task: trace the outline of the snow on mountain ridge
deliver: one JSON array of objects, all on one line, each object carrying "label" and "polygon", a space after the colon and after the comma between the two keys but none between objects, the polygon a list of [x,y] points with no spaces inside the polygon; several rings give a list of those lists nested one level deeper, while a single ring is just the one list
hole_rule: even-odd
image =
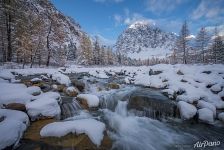
[{"label": "snow on mountain ridge", "polygon": [[159,58],[163,58],[170,54],[176,38],[177,36],[176,34],[172,33],[165,32],[160,29],[153,24],[152,26],[150,23],[151,22],[139,21],[131,25],[119,36],[115,46],[118,52],[131,58],[140,59],[144,60],[149,58],[150,59],[153,57]]},{"label": "snow on mountain ridge", "polygon": [[[140,20],[142,21],[137,21],[130,25],[129,28],[136,29],[140,27],[146,26],[150,25],[150,22],[146,20]],[[154,23],[153,25],[155,25]]]}]

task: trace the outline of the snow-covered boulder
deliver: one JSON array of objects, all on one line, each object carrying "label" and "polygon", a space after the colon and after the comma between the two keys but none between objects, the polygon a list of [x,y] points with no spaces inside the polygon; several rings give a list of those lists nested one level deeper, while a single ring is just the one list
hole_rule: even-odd
[{"label": "snow-covered boulder", "polygon": [[27,93],[32,94],[30,95],[36,96],[40,94],[41,94],[41,90],[40,87],[34,86],[29,87],[27,89]]},{"label": "snow-covered boulder", "polygon": [[52,74],[52,79],[56,81],[60,84],[64,84],[64,85],[68,86],[72,83],[71,82],[68,76],[65,75],[59,72],[55,72],[57,73]]},{"label": "snow-covered boulder", "polygon": [[65,121],[61,122],[57,122],[51,123],[45,126],[41,129],[40,134],[43,137],[61,137],[66,135],[70,133],[77,134],[79,134],[78,135],[83,133],[86,134],[95,145],[100,146],[101,142],[103,139],[104,135],[103,133],[105,129],[105,124],[96,120],[92,119],[80,119],[82,120]]},{"label": "snow-covered boulder", "polygon": [[30,80],[33,84],[36,84],[41,82],[43,80],[39,78],[34,78]]},{"label": "snow-covered boulder", "polygon": [[23,84],[4,83],[0,82],[0,88],[1,86],[0,95],[0,104],[4,104],[17,103],[26,104],[24,103],[31,101],[29,100],[33,99],[33,95],[29,93],[29,91],[25,85]]},{"label": "snow-covered boulder", "polygon": [[216,116],[216,108],[213,104],[203,101],[204,100],[199,100],[197,106],[199,108],[206,108],[210,109],[213,113],[214,117]]},{"label": "snow-covered boulder", "polygon": [[199,109],[198,112],[199,120],[203,122],[208,123],[210,124],[214,122],[214,115],[213,111],[207,108],[201,108],[203,109]]},{"label": "snow-covered boulder", "polygon": [[55,96],[51,94],[46,94],[43,96],[38,96],[41,97],[33,101],[27,103],[26,105],[26,109],[29,116],[34,120],[38,118],[47,117],[54,117],[60,115],[61,112],[60,107],[58,103],[57,97],[53,97]]},{"label": "snow-covered boulder", "polygon": [[218,84],[216,84],[212,86],[211,89],[212,92],[217,93],[221,91],[222,89],[220,85]]},{"label": "snow-covered boulder", "polygon": [[6,80],[10,80],[15,78],[15,77],[10,71],[4,70],[2,71],[0,71],[0,78]]},{"label": "snow-covered boulder", "polygon": [[74,97],[78,95],[79,94],[79,90],[75,87],[71,87],[73,86],[66,88],[64,89],[64,93],[68,95],[69,96]]},{"label": "snow-covered boulder", "polygon": [[218,119],[224,122],[224,112],[220,113],[218,115]]},{"label": "snow-covered boulder", "polygon": [[82,105],[86,108],[93,107],[98,107],[99,105],[99,99],[96,95],[88,94],[80,94],[78,95],[77,96],[77,100],[79,100],[81,104]]},{"label": "snow-covered boulder", "polygon": [[2,118],[0,122],[0,149],[3,149],[9,146],[12,146],[12,144],[14,148],[18,143],[23,134],[23,133],[26,129],[29,123],[29,119],[27,115],[23,112],[14,110],[3,109],[0,109],[0,118]]},{"label": "snow-covered boulder", "polygon": [[40,76],[42,80],[47,81],[50,79],[46,76],[44,75],[42,75]]},{"label": "snow-covered boulder", "polygon": [[197,112],[197,111],[196,107],[188,103],[183,101],[179,101],[177,104],[178,107],[180,112],[181,118],[184,120],[190,119],[194,117]]},{"label": "snow-covered boulder", "polygon": [[35,97],[36,99],[47,98],[45,97],[50,98],[56,99],[59,103],[61,101],[61,97],[59,93],[55,92],[45,92],[47,93],[42,93],[42,94]]}]

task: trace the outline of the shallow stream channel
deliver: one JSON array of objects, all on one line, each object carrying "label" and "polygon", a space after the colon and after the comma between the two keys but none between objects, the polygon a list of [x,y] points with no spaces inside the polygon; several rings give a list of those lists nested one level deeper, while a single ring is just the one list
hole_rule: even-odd
[{"label": "shallow stream channel", "polygon": [[[87,74],[81,73],[83,74],[68,74],[70,80],[79,80],[85,84],[85,88],[81,93],[89,93],[97,95],[100,99],[100,104],[98,108],[83,109],[79,102],[75,97],[66,95],[63,91],[59,91],[61,98],[61,117],[45,119],[31,122],[30,125],[25,133],[18,150],[29,150],[33,149],[48,150],[56,149],[61,150],[107,149],[118,150],[177,150],[181,149],[185,150],[196,149],[211,149],[224,150],[224,127],[218,124],[210,125],[199,122],[195,120],[182,121],[175,101],[168,98],[158,89],[154,89],[135,85],[125,84],[124,81],[124,77],[120,76],[107,79],[101,79],[90,76]],[[106,130],[104,134],[104,138],[99,147],[95,146],[87,136],[83,134],[79,135],[70,134],[60,138],[42,138],[39,134],[41,128],[47,124],[56,121],[65,121],[75,119],[83,119],[85,118],[93,118],[104,123],[106,126]],[[18,77],[23,81],[27,81],[35,77],[39,77],[41,75],[33,75],[35,76]],[[46,82],[46,88],[50,88],[54,83],[50,82]],[[115,85],[108,86],[111,82]]]}]

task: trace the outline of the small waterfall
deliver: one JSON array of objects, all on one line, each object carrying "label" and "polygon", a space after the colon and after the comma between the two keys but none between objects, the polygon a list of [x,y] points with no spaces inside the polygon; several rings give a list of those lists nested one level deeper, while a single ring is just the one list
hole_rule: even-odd
[{"label": "small waterfall", "polygon": [[115,109],[115,112],[121,116],[125,117],[125,115],[126,117],[128,113],[127,110],[127,101],[118,101],[118,103]]},{"label": "small waterfall", "polygon": [[[154,119],[160,119],[169,117],[178,118],[179,116],[178,110],[176,105],[174,103],[164,102],[153,100],[147,100],[146,104],[144,104],[140,106],[137,105],[133,106],[133,104],[129,104],[129,106],[128,107],[130,112],[135,114],[137,116],[143,116],[148,117]],[[140,101],[139,98],[138,101]]]},{"label": "small waterfall", "polygon": [[[127,110],[128,101],[118,101],[117,105],[114,112],[110,110],[106,109],[104,111],[104,118],[107,122],[109,127],[109,135],[114,141],[113,145],[112,150],[118,150],[116,149],[123,150],[155,150],[157,149],[164,150],[168,149],[169,145],[174,145],[176,141],[177,142],[180,143],[183,141],[185,141],[185,137],[183,137],[174,130],[170,128],[161,122],[160,121],[144,117],[140,117],[129,114]],[[159,140],[159,145],[158,142],[158,138]]]},{"label": "small waterfall", "polygon": [[118,101],[125,101],[129,99],[130,98],[130,94],[137,88],[131,87],[125,87],[127,88],[120,89],[117,91],[115,91],[111,93],[102,95],[100,98],[101,99],[100,103],[100,107],[104,109],[105,108],[109,109],[110,110],[114,111],[118,103]]},{"label": "small waterfall", "polygon": [[138,90],[133,93],[130,97],[128,104],[128,110],[132,113],[133,113],[137,116],[143,116],[148,117],[154,119],[160,119],[169,117],[178,118],[179,116],[179,112],[175,103],[176,102],[174,102],[163,95],[160,92],[156,91],[149,89],[151,90]]},{"label": "small waterfall", "polygon": [[74,101],[70,102],[62,103],[61,108],[61,113],[62,111],[61,115],[61,119],[65,119],[71,117],[73,117],[76,113],[77,115],[77,113],[81,108],[81,107],[78,101],[74,99],[72,100]]}]

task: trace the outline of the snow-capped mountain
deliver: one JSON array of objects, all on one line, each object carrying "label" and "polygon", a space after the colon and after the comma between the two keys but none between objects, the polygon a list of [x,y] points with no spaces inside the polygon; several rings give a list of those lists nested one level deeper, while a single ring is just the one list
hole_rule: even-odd
[{"label": "snow-capped mountain", "polygon": [[137,21],[129,26],[118,38],[117,42],[116,43],[116,50],[122,54],[134,59],[142,59],[142,60],[154,57],[159,58],[163,58],[171,53],[170,49],[171,50],[174,44],[175,40],[177,36],[173,33],[168,33],[163,31],[154,25],[152,25],[149,23],[145,21]]}]

